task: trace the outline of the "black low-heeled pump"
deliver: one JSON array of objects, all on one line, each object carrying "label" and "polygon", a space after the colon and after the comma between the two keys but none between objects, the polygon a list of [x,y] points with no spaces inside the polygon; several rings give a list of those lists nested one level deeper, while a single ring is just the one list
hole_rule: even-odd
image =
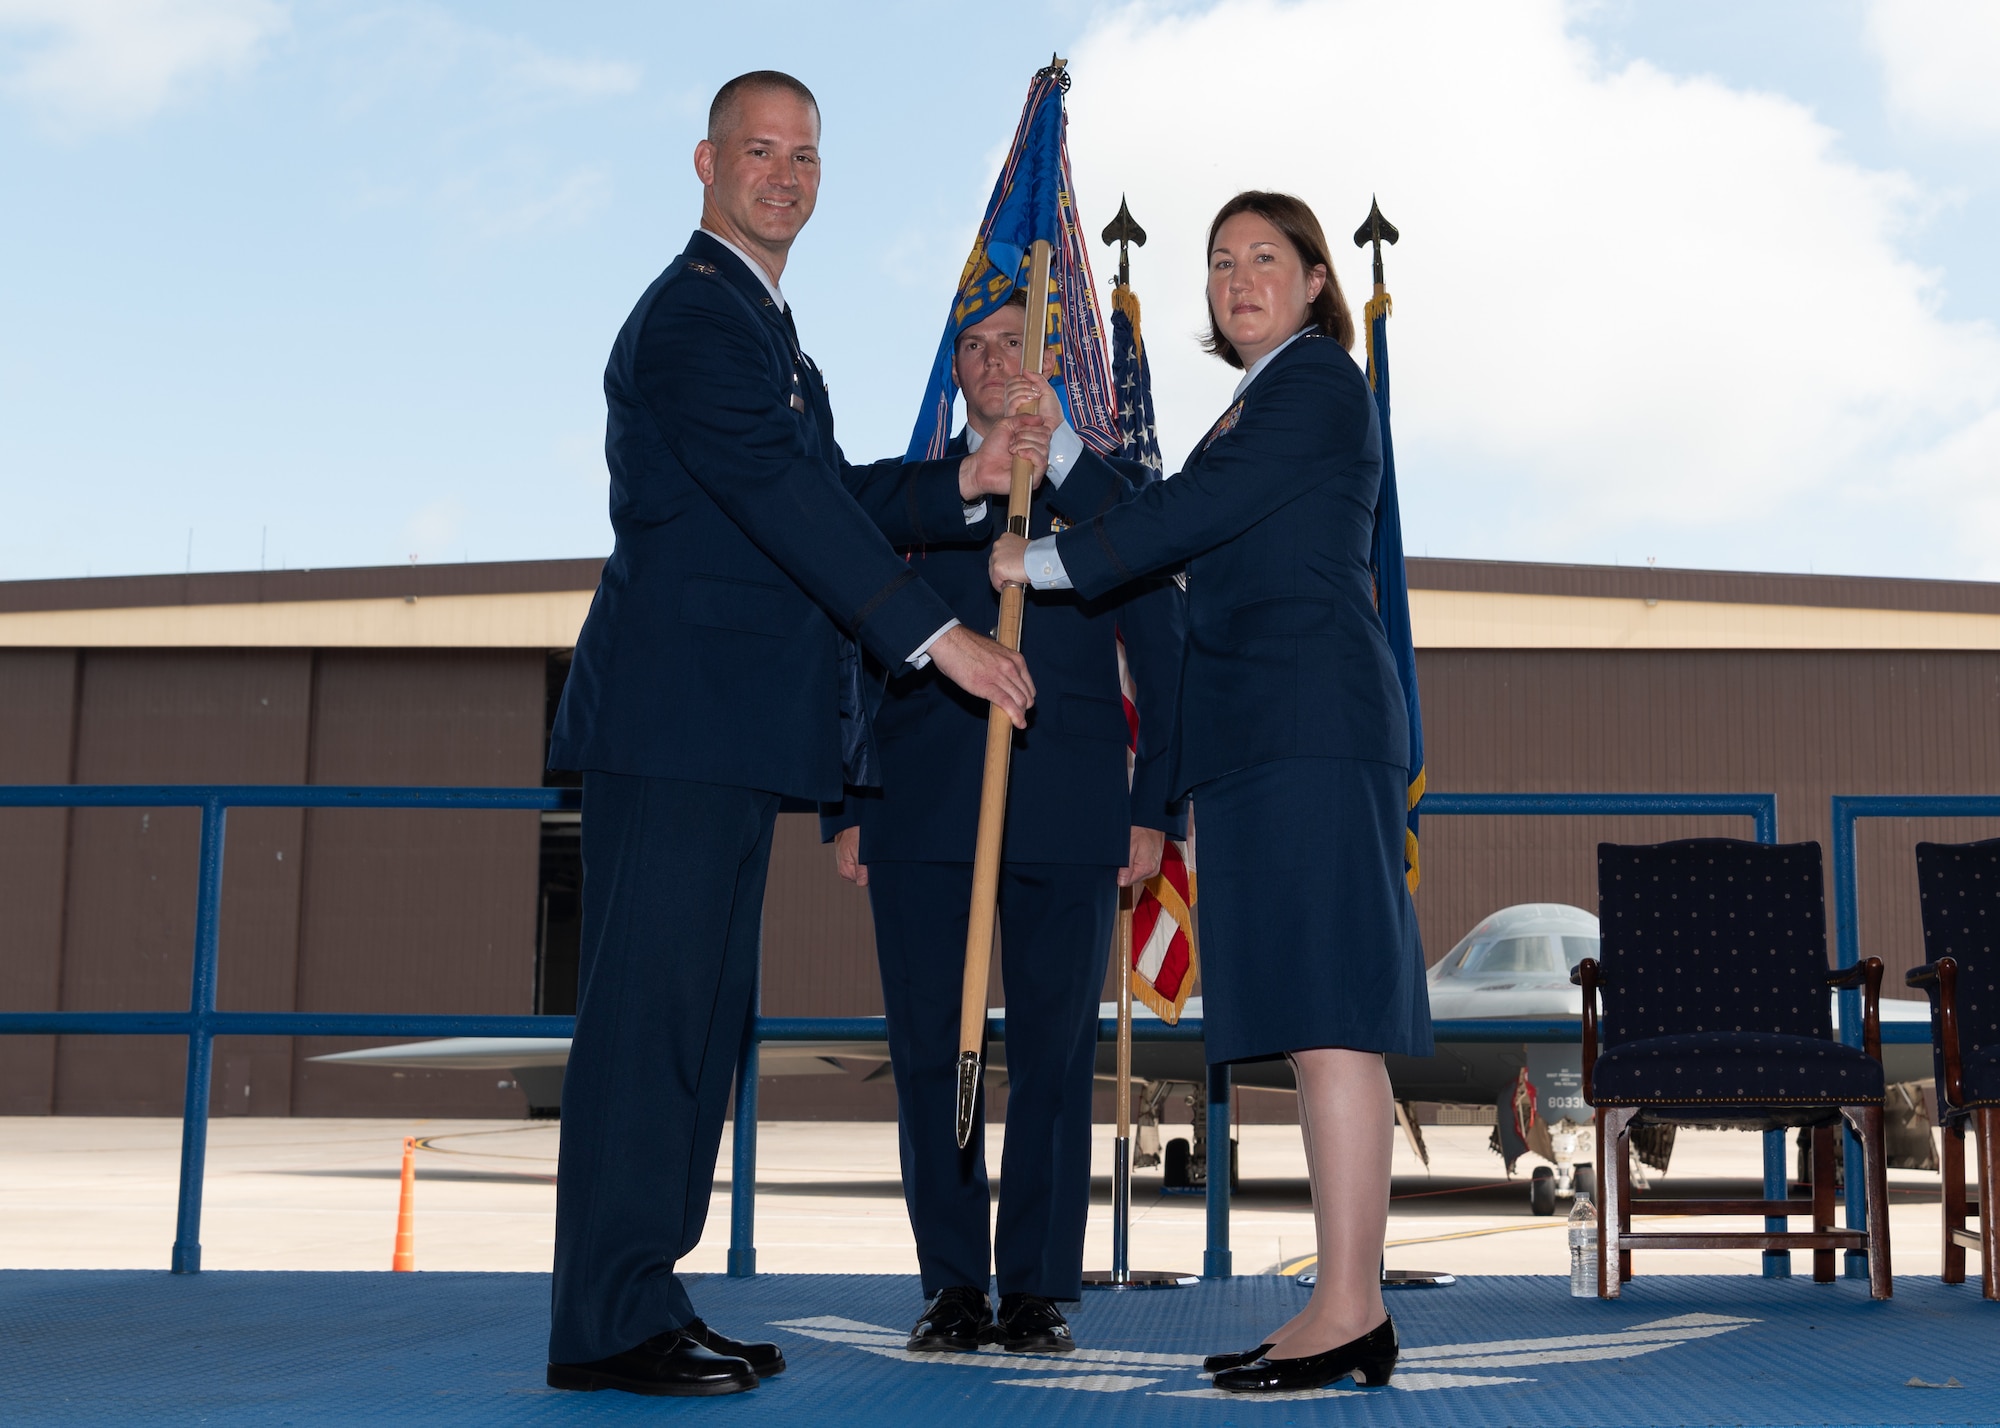
[{"label": "black low-heeled pump", "polygon": [[1399,1345],[1392,1317],[1385,1316],[1383,1323],[1363,1336],[1321,1354],[1279,1359],[1261,1358],[1243,1366],[1218,1372],[1213,1379],[1215,1387],[1228,1391],[1251,1393],[1301,1392],[1323,1388],[1351,1375],[1361,1385],[1374,1387],[1388,1384],[1398,1360]]},{"label": "black low-heeled pump", "polygon": [[1204,1358],[1202,1368],[1204,1373],[1213,1374],[1253,1363],[1264,1355],[1273,1345],[1267,1341],[1250,1350],[1231,1353],[1212,1354]]}]

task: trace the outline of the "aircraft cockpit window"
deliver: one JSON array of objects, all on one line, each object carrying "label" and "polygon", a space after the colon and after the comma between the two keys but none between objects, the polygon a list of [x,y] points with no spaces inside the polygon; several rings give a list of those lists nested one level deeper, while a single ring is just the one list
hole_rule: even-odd
[{"label": "aircraft cockpit window", "polygon": [[1562,940],[1568,967],[1573,970],[1585,958],[1598,958],[1600,954],[1600,939],[1595,937],[1579,936],[1564,936]]},{"label": "aircraft cockpit window", "polygon": [[1510,974],[1564,974],[1568,970],[1558,938],[1537,935],[1505,938],[1488,945],[1464,970],[1475,975]]}]

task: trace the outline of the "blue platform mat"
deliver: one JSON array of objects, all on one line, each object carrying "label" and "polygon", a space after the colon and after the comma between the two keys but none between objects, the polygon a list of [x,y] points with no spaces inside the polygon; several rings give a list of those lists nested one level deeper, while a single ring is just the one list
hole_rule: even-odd
[{"label": "blue platform mat", "polygon": [[1200,1354],[1247,1345],[1295,1311],[1304,1295],[1291,1281],[1260,1276],[1152,1292],[1091,1293],[1072,1317],[1083,1350],[1065,1357],[908,1355],[899,1346],[921,1303],[914,1279],[889,1276],[772,1276],[699,1280],[694,1296],[708,1319],[729,1334],[781,1340],[792,1368],[748,1394],[705,1401],[554,1392],[542,1384],[549,1280],[543,1275],[210,1272],[188,1278],[144,1271],[0,1271],[0,1420],[11,1425],[116,1425],[619,1424],[695,1414],[710,1422],[787,1421],[827,1428],[946,1424],[1146,1424],[1263,1425],[1955,1424],[2000,1422],[2000,1305],[1981,1302],[1976,1287],[1904,1279],[1891,1303],[1871,1304],[1862,1283],[1734,1277],[1639,1277],[1619,1303],[1571,1300],[1560,1278],[1482,1277],[1390,1295],[1405,1351],[1393,1386],[1269,1399],[1220,1395],[1198,1374]]}]

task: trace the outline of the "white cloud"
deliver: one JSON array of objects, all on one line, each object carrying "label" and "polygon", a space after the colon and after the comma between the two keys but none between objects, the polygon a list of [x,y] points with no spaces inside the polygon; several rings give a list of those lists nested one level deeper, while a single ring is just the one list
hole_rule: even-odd
[{"label": "white cloud", "polygon": [[1385,6],[1370,0],[1230,0],[1199,16],[1128,9],[1104,17],[1072,51],[1071,141],[1092,234],[1121,190],[1153,238],[1135,264],[1171,461],[1179,458],[1222,406],[1237,374],[1198,354],[1205,226],[1222,199],[1247,186],[1296,191],[1317,206],[1356,310],[1368,291],[1368,267],[1347,238],[1375,193],[1405,238],[1389,255],[1399,468],[1411,551],[1573,561],[1660,555],[1661,563],[1869,570],[1911,566],[1911,543],[1934,542],[1933,573],[2000,573],[2000,505],[1987,496],[2000,472],[2000,340],[1988,325],[1944,322],[1937,314],[1937,276],[1908,259],[1900,246],[1931,204],[1910,178],[1857,167],[1802,105],[1634,63],[1612,69],[1567,30],[1561,0]]},{"label": "white cloud", "polygon": [[2000,83],[1996,83],[1996,66],[2000,66],[2000,6],[1989,0],[1874,0],[1868,12],[1867,33],[1882,62],[1889,107],[1898,117],[1941,136],[1964,139],[2000,137]]},{"label": "white cloud", "polygon": [[436,205],[480,237],[488,240],[512,238],[538,230],[568,228],[586,223],[607,205],[613,188],[609,172],[601,165],[586,165],[558,174],[545,173],[546,165],[533,158],[510,155],[478,168],[448,177],[435,194]]},{"label": "white cloud", "polygon": [[357,16],[346,29],[363,44],[345,72],[346,107],[354,112],[471,80],[483,93],[484,106],[515,120],[534,107],[592,100],[635,92],[642,73],[634,63],[553,55],[526,39],[471,24],[431,5],[402,5]]},{"label": "white cloud", "polygon": [[369,169],[355,180],[351,200],[358,207],[384,207],[413,202],[427,204],[460,240],[490,242],[585,225],[606,208],[613,194],[612,168],[602,161],[573,162],[542,133],[550,112],[630,94],[640,86],[640,69],[627,62],[553,55],[524,38],[474,26],[432,5],[400,5],[359,15],[342,25],[334,82],[344,118],[406,123],[420,141],[371,156]]},{"label": "white cloud", "polygon": [[122,127],[141,122],[208,80],[241,74],[253,67],[270,39],[287,29],[288,11],[273,0],[0,0],[0,53],[7,61],[3,87],[51,130],[71,134]]},{"label": "white cloud", "polygon": [[447,497],[429,503],[410,514],[404,523],[402,539],[410,560],[436,562],[458,554],[467,514],[465,503],[455,497]]},{"label": "white cloud", "polygon": [[500,73],[506,85],[530,96],[554,95],[583,99],[630,93],[638,87],[640,71],[636,65],[617,61],[581,60],[547,55],[518,40],[501,41],[503,52]]}]

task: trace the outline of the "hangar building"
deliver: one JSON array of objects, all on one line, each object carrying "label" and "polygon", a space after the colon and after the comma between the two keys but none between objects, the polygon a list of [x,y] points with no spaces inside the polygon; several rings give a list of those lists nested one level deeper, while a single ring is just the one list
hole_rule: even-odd
[{"label": "hangar building", "polygon": [[[1433,791],[1775,791],[1784,840],[1826,839],[1832,794],[2000,792],[2000,584],[1412,559],[1409,576]],[[539,784],[550,719],[602,562],[587,560],[0,582],[0,783]],[[573,1009],[576,937],[576,814],[244,809],[229,816],[220,995],[224,1009],[525,1013]],[[191,810],[0,810],[0,1008],[136,1009],[185,1007],[193,926],[198,814]],[[1594,843],[1747,832],[1741,820],[1434,818],[1424,823],[1419,915],[1433,958],[1490,910],[1526,900],[1594,905]],[[881,1011],[865,895],[837,880],[809,815],[781,816],[767,903],[764,1007],[769,1014],[872,1015]],[[519,1116],[523,1098],[484,1072],[363,1072],[307,1059],[356,1042],[235,1037],[217,1043],[214,1103],[218,1114]],[[0,1114],[179,1114],[184,1055],[178,1038],[0,1037]],[[1911,843],[2000,835],[2000,824],[1882,821],[1860,830],[1863,946],[1899,971],[1922,960]],[[773,1080],[763,1110],[772,1117],[893,1117],[891,1088],[857,1075]]]}]

